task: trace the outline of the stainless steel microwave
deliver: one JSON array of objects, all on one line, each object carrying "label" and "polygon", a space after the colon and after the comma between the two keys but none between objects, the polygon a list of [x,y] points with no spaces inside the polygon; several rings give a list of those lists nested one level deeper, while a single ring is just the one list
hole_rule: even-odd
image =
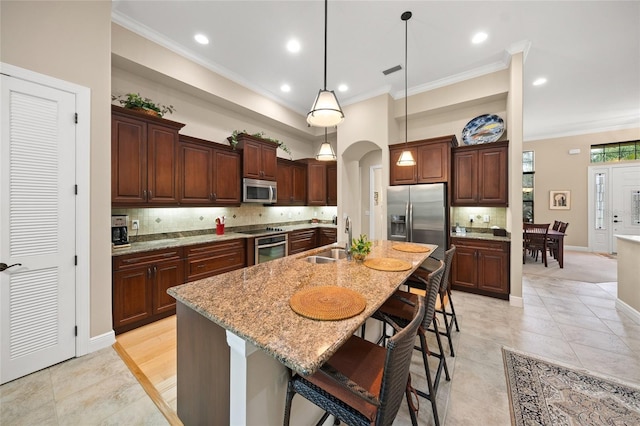
[{"label": "stainless steel microwave", "polygon": [[274,181],[269,181],[244,178],[243,181],[243,202],[250,202],[268,204],[276,203],[277,199],[277,183]]}]

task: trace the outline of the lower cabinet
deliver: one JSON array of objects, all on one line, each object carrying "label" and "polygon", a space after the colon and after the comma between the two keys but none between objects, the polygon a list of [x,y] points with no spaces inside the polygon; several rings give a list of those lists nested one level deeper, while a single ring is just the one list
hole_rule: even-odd
[{"label": "lower cabinet", "polygon": [[508,299],[510,290],[509,274],[510,256],[510,242],[496,241],[451,237],[451,244],[456,245],[456,252],[453,261],[451,271],[452,289],[470,292],[504,299]]},{"label": "lower cabinet", "polygon": [[246,239],[235,239],[226,241],[213,243],[208,243],[185,247],[186,263],[185,282],[193,281],[204,278],[242,268],[246,266]]},{"label": "lower cabinet", "polygon": [[113,307],[113,325],[116,335],[175,313],[175,300],[166,293],[167,288],[184,283],[184,266],[182,248],[176,248],[121,256],[113,258],[113,285],[112,289]]},{"label": "lower cabinet", "polygon": [[289,249],[288,254],[290,255],[299,253],[317,247],[316,229],[303,229],[301,230],[293,231],[289,232],[288,240],[289,242]]},{"label": "lower cabinet", "polygon": [[337,229],[333,228],[318,228],[318,246],[322,246],[330,244],[337,242]]}]

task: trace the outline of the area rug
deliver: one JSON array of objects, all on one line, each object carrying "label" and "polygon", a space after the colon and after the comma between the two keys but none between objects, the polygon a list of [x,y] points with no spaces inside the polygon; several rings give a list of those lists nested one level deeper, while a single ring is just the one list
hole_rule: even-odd
[{"label": "area rug", "polygon": [[640,425],[640,387],[592,373],[509,348],[502,347],[511,411],[512,425]]}]

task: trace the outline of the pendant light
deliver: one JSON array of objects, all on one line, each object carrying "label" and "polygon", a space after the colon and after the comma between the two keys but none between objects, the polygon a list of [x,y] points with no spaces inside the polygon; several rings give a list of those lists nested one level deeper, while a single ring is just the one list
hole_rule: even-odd
[{"label": "pendant light", "polygon": [[334,91],[330,91],[326,89],[327,83],[327,18],[328,0],[325,0],[325,20],[324,43],[324,89],[320,90],[307,117],[307,121],[309,125],[319,127],[327,127],[334,126],[340,123],[344,120],[344,116]]},{"label": "pendant light", "polygon": [[407,132],[408,125],[407,92],[408,94],[407,85],[407,59],[408,53],[407,55],[408,47],[407,49],[408,41],[408,20],[412,17],[412,13],[410,11],[406,11],[401,15],[401,19],[405,22],[405,150],[401,152],[401,154],[396,164],[399,166],[415,166],[416,164],[415,160],[411,152],[407,147],[408,137],[407,138],[408,130]]},{"label": "pendant light", "polygon": [[327,129],[326,126],[324,130],[325,134],[325,138],[316,156],[316,159],[322,161],[331,161],[336,160],[336,155],[332,147],[327,140]]}]

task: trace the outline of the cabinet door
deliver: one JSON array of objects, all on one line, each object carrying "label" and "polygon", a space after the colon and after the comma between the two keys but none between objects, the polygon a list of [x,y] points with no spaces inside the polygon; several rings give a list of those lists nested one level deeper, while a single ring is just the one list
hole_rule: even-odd
[{"label": "cabinet door", "polygon": [[212,166],[212,149],[200,145],[187,143],[180,143],[180,154],[179,152],[181,175],[180,204],[211,204],[212,190],[213,173]]},{"label": "cabinet door", "polygon": [[434,183],[447,182],[449,174],[449,144],[445,143],[433,143],[417,147],[417,183]]},{"label": "cabinet door", "polygon": [[261,165],[262,175],[261,179],[275,181],[277,176],[277,147],[273,144],[262,144],[261,147]]},{"label": "cabinet door", "polygon": [[508,160],[508,147],[498,147],[496,148],[484,148],[478,151],[478,193],[477,200],[479,205],[504,206],[508,206],[508,172],[507,168]]},{"label": "cabinet door", "polygon": [[177,172],[176,149],[178,136],[176,130],[153,124],[148,124],[147,131],[147,202],[151,204],[177,204],[178,200],[177,195]]},{"label": "cabinet door", "polygon": [[306,201],[307,189],[307,168],[303,165],[293,164],[291,171],[291,175],[292,187],[291,196],[292,204],[297,205],[304,205]]},{"label": "cabinet door", "polygon": [[308,163],[307,174],[307,206],[323,206],[327,204],[326,183],[326,166],[321,163]]},{"label": "cabinet door", "polygon": [[122,271],[118,271],[114,273],[113,287],[113,325],[115,329],[133,323],[146,319],[152,315],[152,266],[146,266]]},{"label": "cabinet door", "polygon": [[[416,166],[398,166],[397,162],[404,148],[403,144],[398,146],[399,147],[390,149],[390,185],[396,185],[413,184],[417,183],[416,172]],[[409,148],[415,160],[417,157],[417,152],[416,148]]]},{"label": "cabinet door", "polygon": [[478,289],[480,290],[507,295],[509,294],[508,281],[509,283],[508,274],[509,268],[508,261],[509,257],[508,253],[492,250],[478,250]]},{"label": "cabinet door", "polygon": [[125,117],[112,117],[112,126],[111,135],[112,139],[111,152],[111,165],[112,183],[111,188],[112,202],[116,204],[140,204],[146,202],[147,171],[146,164],[147,150],[146,152],[147,127],[145,123]]},{"label": "cabinet door", "polygon": [[292,165],[283,161],[279,161],[278,164],[276,183],[277,181],[277,204],[282,205],[290,205],[293,200],[293,190]]},{"label": "cabinet door", "polygon": [[243,142],[243,177],[257,179],[262,179],[261,156],[261,145],[257,142],[248,140]]},{"label": "cabinet door", "polygon": [[158,314],[173,311],[175,311],[176,301],[173,297],[167,294],[167,290],[171,287],[184,283],[184,264],[183,260],[177,260],[158,264],[153,266],[154,287],[153,292],[154,296],[153,313]]},{"label": "cabinet door", "polygon": [[468,288],[477,288],[478,277],[477,272],[477,249],[464,247],[457,245],[457,247],[452,264],[452,284]]},{"label": "cabinet door", "polygon": [[217,150],[213,150],[213,168],[215,177],[213,183],[213,192],[212,199],[217,204],[240,204],[241,200],[240,162],[240,155],[236,152]]},{"label": "cabinet door", "polygon": [[337,165],[334,164],[327,166],[327,205],[332,206],[337,206]]},{"label": "cabinet door", "polygon": [[478,172],[477,168],[478,160],[478,153],[474,150],[463,151],[455,152],[453,156],[453,166],[454,172],[452,192],[452,205],[477,205],[477,190]]}]

